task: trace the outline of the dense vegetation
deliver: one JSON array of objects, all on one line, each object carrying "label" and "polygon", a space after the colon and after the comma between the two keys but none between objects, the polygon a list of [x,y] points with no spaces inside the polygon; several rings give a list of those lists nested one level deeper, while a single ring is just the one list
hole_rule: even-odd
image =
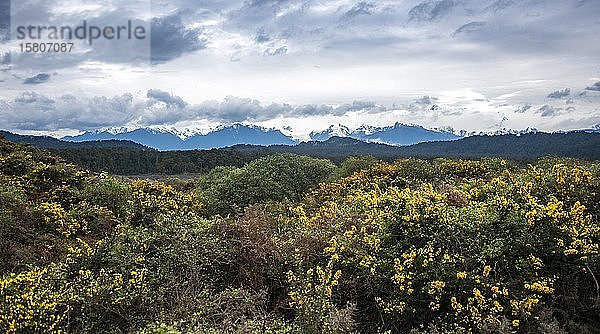
[{"label": "dense vegetation", "polygon": [[96,172],[107,172],[114,175],[133,175],[156,174],[174,175],[187,173],[196,174],[206,173],[219,166],[229,166],[240,167],[260,157],[270,154],[262,150],[241,152],[234,149],[215,149],[203,151],[171,151],[163,152],[120,147],[112,148],[85,147],[79,148],[51,149],[57,155],[62,157],[71,163],[79,165]]},{"label": "dense vegetation", "polygon": [[407,147],[403,150],[403,154],[416,157],[442,157],[467,158],[502,157],[507,159],[531,161],[544,156],[556,156],[600,160],[600,133],[589,133],[583,132],[555,133],[532,133],[519,136],[512,135],[492,136],[473,136],[458,141],[425,143]]},{"label": "dense vegetation", "polygon": [[241,167],[218,168],[196,180],[197,188],[186,192],[156,181],[142,180],[127,182],[77,168],[32,147],[0,141],[0,331],[12,333],[28,332],[251,333],[401,333],[405,332],[504,333],[592,333],[600,331],[600,238],[600,164],[564,159],[546,159],[524,168],[498,158],[478,161],[438,159],[433,161],[403,159],[393,163],[377,163],[371,158],[351,158],[338,167],[327,161],[292,155],[267,156]]},{"label": "dense vegetation", "polygon": [[320,160],[306,157],[291,155],[282,155],[280,156],[269,156],[256,160],[241,168],[229,167],[218,167],[199,179],[199,191],[209,214],[228,213],[233,209],[242,210],[248,206],[257,203],[265,203],[269,201],[280,201],[284,198],[290,200],[297,201],[304,192],[317,185],[319,181],[325,181],[337,167],[328,160]]},{"label": "dense vegetation", "polygon": [[46,148],[70,162],[96,172],[105,172],[118,175],[137,175],[160,174],[167,175],[190,174],[203,174],[219,166],[229,166],[240,167],[258,158],[270,155],[288,153],[328,159],[338,164],[348,157],[358,155],[362,156],[369,155],[385,161],[392,161],[400,157],[416,157],[428,159],[442,157],[477,159],[488,157],[499,157],[529,163],[546,156],[557,156],[593,160],[600,160],[600,133],[573,132],[567,133],[534,133],[518,136],[511,135],[497,136],[475,136],[456,141],[423,143],[410,146],[400,147],[364,142],[349,138],[334,137],[324,142],[306,142],[295,146],[277,145],[268,147],[247,145],[239,145],[229,148],[207,150],[159,152],[129,141],[107,141],[72,143],[47,137],[33,136],[22,136],[0,131],[0,135],[12,141],[27,142],[41,148]]},{"label": "dense vegetation", "polygon": [[0,130],[0,137],[15,143],[28,143],[37,147],[48,149],[91,148],[128,148],[142,150],[154,150],[148,147],[131,141],[119,140],[108,140],[79,142],[70,142],[58,139],[48,136],[22,135],[16,134],[6,131]]}]

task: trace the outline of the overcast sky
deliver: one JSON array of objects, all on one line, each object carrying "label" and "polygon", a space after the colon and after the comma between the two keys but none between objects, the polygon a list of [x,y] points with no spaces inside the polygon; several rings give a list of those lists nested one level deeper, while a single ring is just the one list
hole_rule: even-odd
[{"label": "overcast sky", "polygon": [[[12,24],[78,25],[83,19],[101,25],[116,25],[130,19],[149,28],[148,44],[134,47],[99,41],[94,47],[79,45],[72,54],[46,54],[19,59],[16,41],[3,41],[0,50],[4,53],[14,50],[11,62],[5,61],[0,72],[0,128],[25,133],[69,134],[99,128],[160,126],[208,129],[217,125],[244,122],[279,128],[288,127],[300,138],[337,122],[354,128],[364,124],[380,126],[400,122],[485,132],[503,127],[517,129],[532,127],[547,131],[590,128],[600,124],[600,0],[467,0],[327,1],[295,0],[201,1],[195,0],[103,1],[102,5],[87,0],[14,0],[11,8]],[[131,52],[144,52],[146,46],[147,59],[132,60]]]}]

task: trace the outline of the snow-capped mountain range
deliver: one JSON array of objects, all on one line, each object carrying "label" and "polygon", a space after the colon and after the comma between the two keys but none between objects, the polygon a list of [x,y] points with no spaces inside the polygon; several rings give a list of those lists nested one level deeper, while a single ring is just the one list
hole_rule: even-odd
[{"label": "snow-capped mountain range", "polygon": [[[236,123],[231,125],[217,127],[209,131],[191,128],[180,129],[169,127],[133,128],[123,127],[89,131],[79,135],[63,137],[64,141],[78,142],[108,140],[127,140],[160,150],[185,150],[221,148],[241,144],[269,146],[274,145],[295,145],[300,142],[289,127],[282,129],[267,128],[249,124]],[[502,129],[489,132],[476,132],[456,131],[451,128],[445,128],[427,129],[419,125],[397,123],[391,126],[379,127],[363,125],[355,129],[339,124],[332,125],[323,131],[315,131],[310,134],[310,141],[325,141],[333,137],[344,137],[351,138],[366,142],[380,143],[397,146],[404,146],[433,141],[450,141],[477,135],[503,135],[508,134],[519,135],[538,131],[530,128],[523,130]]]},{"label": "snow-capped mountain range", "polygon": [[347,127],[340,124],[331,126],[324,131],[311,133],[310,138],[315,141],[323,141],[335,136],[340,137],[348,137],[367,142],[373,142],[399,146],[411,145],[423,142],[438,141],[447,141],[460,139],[460,137],[450,132],[426,129],[420,126],[408,124],[397,123],[392,126],[382,127],[376,127],[364,125],[352,131]]},{"label": "snow-capped mountain range", "polygon": [[127,140],[160,150],[182,150],[207,149],[227,147],[239,144],[248,144],[268,146],[273,145],[296,145],[297,141],[275,129],[268,129],[254,125],[235,124],[228,126],[221,126],[207,133],[190,129],[178,130],[171,128],[164,128],[110,129],[86,132],[80,135],[63,137],[62,140],[76,142],[106,140]]}]

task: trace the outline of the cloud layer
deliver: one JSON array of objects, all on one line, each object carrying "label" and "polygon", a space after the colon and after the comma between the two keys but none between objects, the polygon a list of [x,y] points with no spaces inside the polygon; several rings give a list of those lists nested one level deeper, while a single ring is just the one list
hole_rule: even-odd
[{"label": "cloud layer", "polygon": [[206,125],[227,124],[242,122],[291,130],[301,139],[304,134],[338,123],[356,127],[365,124],[383,126],[399,122],[420,124],[432,128],[450,128],[472,131],[492,131],[504,128],[521,129],[532,127],[547,131],[589,128],[600,123],[600,93],[592,92],[569,97],[569,89],[563,90],[557,95],[553,93],[540,104],[513,104],[509,96],[490,98],[473,91],[448,92],[440,97],[424,96],[386,106],[370,101],[358,100],[351,103],[331,105],[272,103],[263,103],[254,99],[228,96],[221,100],[208,100],[198,103],[189,103],[179,96],[157,89],[152,89],[143,94],[127,93],[110,97],[96,96],[91,98],[69,94],[51,97],[32,92],[25,92],[11,100],[0,100],[0,121],[6,129],[19,131],[74,132],[103,128],[126,127],[130,128],[166,126],[177,128],[188,127],[206,129]]},{"label": "cloud layer", "polygon": [[[381,51],[405,58],[412,55],[429,57],[463,55],[504,57],[508,54],[549,52],[570,54],[574,50],[568,47],[578,44],[581,54],[598,49],[591,44],[580,43],[597,35],[599,23],[596,18],[600,10],[600,3],[595,1],[529,0],[434,0],[418,1],[292,0],[204,1],[200,3],[191,0],[139,2],[131,1],[107,1],[102,7],[89,0],[82,0],[81,8],[67,6],[56,1],[24,0],[12,9],[14,21],[36,22],[41,19],[57,25],[81,23],[82,18],[101,26],[118,24],[133,18],[151,28],[151,61],[164,62],[207,49],[216,49],[233,59],[260,55],[307,54],[326,56],[335,55],[350,59]],[[82,52],[75,61],[97,60],[111,62],[123,61],[108,43],[90,52]],[[55,66],[65,66],[60,62],[53,62]]]},{"label": "cloud layer", "polygon": [[[381,0],[206,0],[105,1],[101,5],[93,1],[25,0],[13,3],[13,16],[58,24],[77,24],[84,18],[99,25],[113,25],[128,19],[148,27],[151,33],[148,43],[132,47],[99,41],[94,47],[79,46],[70,54],[45,54],[3,64],[0,71],[0,121],[9,129],[52,131],[63,129],[83,130],[98,127],[186,124],[200,121],[223,123],[243,121],[275,124],[293,121],[321,126],[323,122],[357,119],[368,122],[404,120],[431,126],[448,126],[471,129],[504,126],[549,129],[587,127],[597,124],[600,69],[598,64],[600,23],[600,1],[529,0]],[[0,40],[0,54],[17,46]],[[131,59],[144,54],[146,59]]]}]

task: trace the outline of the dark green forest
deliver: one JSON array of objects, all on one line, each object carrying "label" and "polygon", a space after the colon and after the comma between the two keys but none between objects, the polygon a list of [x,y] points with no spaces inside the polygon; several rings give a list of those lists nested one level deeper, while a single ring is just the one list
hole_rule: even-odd
[{"label": "dark green forest", "polygon": [[96,172],[104,171],[116,175],[145,175],[158,174],[167,175],[190,174],[204,174],[218,166],[229,166],[240,167],[258,158],[270,155],[287,153],[328,159],[337,164],[352,156],[372,156],[384,161],[392,161],[398,158],[415,157],[429,159],[441,157],[472,159],[479,159],[487,157],[499,157],[527,164],[543,157],[557,156],[591,160],[600,160],[600,133],[573,132],[567,133],[534,133],[518,136],[513,135],[495,136],[474,136],[455,141],[423,143],[411,146],[400,147],[364,142],[349,138],[334,137],[324,142],[307,142],[294,146],[277,145],[268,147],[247,145],[238,145],[223,149],[160,152],[129,141],[106,141],[70,143],[48,137],[30,136],[21,136],[3,132],[7,139],[30,143],[36,146],[47,149],[70,162]]}]

